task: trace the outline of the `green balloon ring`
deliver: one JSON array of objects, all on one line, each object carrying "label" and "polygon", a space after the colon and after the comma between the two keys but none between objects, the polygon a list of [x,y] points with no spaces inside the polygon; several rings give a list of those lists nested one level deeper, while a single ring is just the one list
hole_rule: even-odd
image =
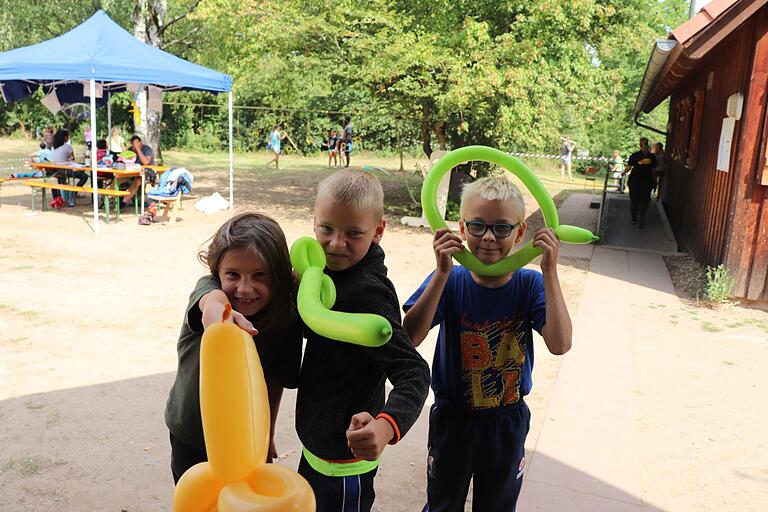
[{"label": "green balloon ring", "polygon": [[[437,189],[444,175],[457,165],[471,161],[483,161],[498,165],[519,178],[528,189],[540,206],[546,226],[552,228],[561,241],[574,244],[587,244],[595,241],[599,238],[588,230],[579,227],[567,225],[560,225],[556,206],[543,184],[535,174],[518,159],[496,149],[484,146],[469,146],[454,150],[441,157],[430,171],[424,181],[421,194],[421,201],[425,216],[433,232],[448,226],[436,206]],[[485,276],[497,276],[511,273],[529,263],[544,252],[530,242],[498,262],[491,264],[484,264],[467,249],[453,256],[457,261],[477,274]]]}]

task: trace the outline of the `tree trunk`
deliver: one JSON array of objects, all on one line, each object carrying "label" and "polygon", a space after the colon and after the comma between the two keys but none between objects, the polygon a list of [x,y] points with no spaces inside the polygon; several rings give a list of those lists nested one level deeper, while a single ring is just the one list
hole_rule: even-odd
[{"label": "tree trunk", "polygon": [[430,105],[428,99],[424,99],[422,103],[422,147],[424,152],[428,158],[431,157],[432,152],[431,143],[430,115],[431,111]]},{"label": "tree trunk", "polygon": [[[134,9],[132,15],[132,19],[134,26],[134,34],[139,40],[156,48],[163,48],[163,26],[167,11],[167,0],[134,0]],[[143,142],[153,148],[156,158],[162,158],[162,149],[160,144],[161,132],[162,108],[158,110],[148,110],[147,93],[146,88],[139,96],[138,104],[141,112],[141,123],[136,129],[137,134],[142,138]]]},{"label": "tree trunk", "polygon": [[446,138],[443,129],[445,122],[441,120],[435,124],[434,131],[438,139],[439,149],[445,151],[447,150]]}]

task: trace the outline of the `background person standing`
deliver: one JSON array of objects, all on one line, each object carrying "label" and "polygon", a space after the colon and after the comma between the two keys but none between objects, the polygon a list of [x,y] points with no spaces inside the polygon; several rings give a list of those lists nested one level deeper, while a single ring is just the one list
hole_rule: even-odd
[{"label": "background person standing", "polygon": [[271,150],[274,154],[274,157],[266,164],[268,168],[270,163],[274,162],[277,170],[279,170],[279,159],[281,152],[281,142],[287,137],[287,133],[282,133],[280,129],[282,125],[276,124],[271,132],[269,146]]},{"label": "background person standing", "polygon": [[656,188],[656,177],[655,170],[657,163],[655,156],[650,151],[648,138],[642,137],[639,142],[640,146],[640,151],[633,153],[630,157],[627,165],[623,174],[631,173],[628,182],[630,195],[631,221],[633,225],[639,222],[641,228],[645,227],[645,217],[650,201],[650,195],[652,190]]},{"label": "background person standing", "polygon": [[343,123],[343,129],[341,149],[345,157],[345,167],[349,167],[350,163],[350,155],[352,147],[352,127],[349,116],[345,116]]},{"label": "background person standing", "polygon": [[562,144],[561,149],[561,178],[564,179],[565,169],[567,169],[569,181],[573,181],[572,172],[572,153],[577,144],[576,142],[571,140],[566,137],[561,137]]}]

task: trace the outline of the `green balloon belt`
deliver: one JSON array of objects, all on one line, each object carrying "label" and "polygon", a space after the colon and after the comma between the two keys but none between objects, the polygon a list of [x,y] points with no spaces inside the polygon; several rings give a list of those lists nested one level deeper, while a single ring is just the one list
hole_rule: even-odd
[{"label": "green balloon belt", "polygon": [[[346,313],[331,310],[337,297],[334,282],[324,271],[326,264],[325,254],[319,242],[310,237],[302,237],[295,241],[290,250],[290,257],[293,267],[301,277],[297,300],[299,314],[307,326],[316,333],[327,338],[368,347],[378,347],[387,343],[392,335],[392,327],[386,319],[379,315],[363,313]],[[425,215],[433,231],[448,227],[437,209],[435,200],[439,184],[443,176],[455,166],[470,161],[484,161],[498,165],[517,176],[527,187],[540,206],[546,226],[552,228],[561,241],[574,244],[588,244],[599,239],[587,229],[569,225],[560,225],[555,204],[538,177],[519,160],[498,150],[482,146],[469,146],[452,151],[441,157],[428,174],[423,184],[421,199]],[[458,262],[478,274],[488,276],[497,276],[513,272],[542,254],[542,250],[533,246],[531,241],[512,254],[491,265],[482,264],[469,250],[453,255]]]}]

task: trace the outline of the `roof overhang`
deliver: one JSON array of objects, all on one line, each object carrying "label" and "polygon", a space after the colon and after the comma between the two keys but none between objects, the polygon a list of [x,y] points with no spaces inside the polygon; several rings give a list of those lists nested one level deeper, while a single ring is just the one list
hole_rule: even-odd
[{"label": "roof overhang", "polygon": [[[695,70],[703,58],[707,55],[756,12],[766,4],[768,0],[715,0],[708,4],[695,16],[673,30],[667,40],[657,40],[653,50],[640,87],[634,109],[635,114],[642,112],[649,113],[685,81]],[[659,41],[671,41],[663,48],[659,48]]]}]

